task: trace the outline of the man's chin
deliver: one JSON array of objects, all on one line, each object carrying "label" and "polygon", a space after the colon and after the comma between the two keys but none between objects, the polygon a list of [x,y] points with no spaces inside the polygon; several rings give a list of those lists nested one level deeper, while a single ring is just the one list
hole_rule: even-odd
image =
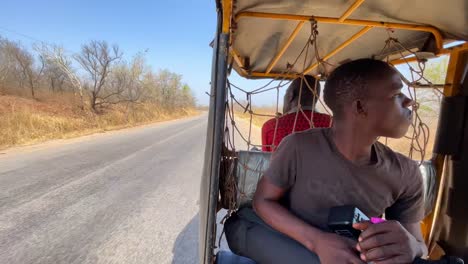
[{"label": "man's chin", "polygon": [[404,137],[407,133],[409,128],[409,126],[404,126],[406,127],[396,127],[386,133],[382,136],[385,137],[397,139]]}]

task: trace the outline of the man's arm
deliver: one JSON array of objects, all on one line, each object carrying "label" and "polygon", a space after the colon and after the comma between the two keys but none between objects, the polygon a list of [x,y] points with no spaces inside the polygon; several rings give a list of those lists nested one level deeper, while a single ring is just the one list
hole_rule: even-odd
[{"label": "man's arm", "polygon": [[287,190],[276,186],[267,177],[263,176],[259,183],[253,201],[253,206],[256,213],[269,225],[275,229],[297,241],[318,255],[322,264],[337,263],[342,263],[361,264],[363,263],[359,258],[354,248],[356,243],[351,240],[339,236],[335,234],[324,232],[308,224],[294,215],[281,205],[278,201],[283,197]]},{"label": "man's arm", "polygon": [[320,236],[321,231],[309,225],[302,220],[292,214],[285,208],[279,204],[279,200],[283,197],[287,190],[278,187],[272,183],[268,178],[263,176],[257,186],[253,201],[253,207],[256,213],[269,225],[280,232],[287,235],[300,243],[310,250],[315,251],[314,247],[315,243],[314,238]]},{"label": "man's arm", "polygon": [[421,228],[421,224],[419,223],[402,223],[403,227],[410,233],[414,236],[418,243],[420,248],[418,252],[418,257],[424,257],[428,255],[428,250],[422,235]]},{"label": "man's arm", "polygon": [[361,259],[368,262],[373,262],[376,264],[410,263],[412,263],[415,258],[422,257],[427,255],[427,248],[423,240],[419,223],[405,223],[403,224],[397,221],[392,220],[377,224],[372,224],[368,222],[359,223],[354,225],[354,228],[364,230],[359,238],[359,242],[357,248],[361,253]]}]

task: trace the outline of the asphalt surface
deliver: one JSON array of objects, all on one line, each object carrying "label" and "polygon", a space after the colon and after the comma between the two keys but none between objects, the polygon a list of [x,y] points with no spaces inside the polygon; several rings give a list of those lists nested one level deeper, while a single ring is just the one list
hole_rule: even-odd
[{"label": "asphalt surface", "polygon": [[77,139],[45,143],[35,146],[3,151],[0,156],[0,264],[62,263],[198,263],[198,211],[199,187],[204,152],[207,114],[196,117],[160,123],[141,127],[89,136]]}]

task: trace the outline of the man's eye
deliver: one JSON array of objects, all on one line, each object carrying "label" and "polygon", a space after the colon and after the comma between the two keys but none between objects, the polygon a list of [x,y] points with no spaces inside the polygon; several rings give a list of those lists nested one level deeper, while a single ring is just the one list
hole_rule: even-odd
[{"label": "man's eye", "polygon": [[394,98],[399,97],[403,95],[403,93],[398,93],[396,94],[392,97],[396,97]]}]

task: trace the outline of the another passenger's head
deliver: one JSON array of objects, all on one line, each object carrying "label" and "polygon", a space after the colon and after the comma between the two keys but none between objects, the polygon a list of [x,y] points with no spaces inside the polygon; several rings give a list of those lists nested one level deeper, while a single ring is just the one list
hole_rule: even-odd
[{"label": "another passenger's head", "polygon": [[[283,113],[287,113],[297,106],[299,101],[299,95],[301,91],[300,103],[302,107],[312,107],[314,100],[314,92],[310,91],[314,88],[316,93],[319,97],[320,93],[320,84],[316,81],[314,77],[309,75],[305,75],[304,79],[298,78],[292,81],[286,92],[284,96]],[[301,82],[303,82],[302,85],[302,91],[301,88]],[[306,85],[309,84],[310,88]],[[317,84],[317,87],[314,86]]]},{"label": "another passenger's head", "polygon": [[416,103],[401,92],[402,86],[402,82],[399,73],[390,65],[382,61],[370,59],[361,59],[346,63],[338,67],[331,73],[326,82],[324,92],[324,101],[333,112],[334,118],[334,122],[347,121],[355,122],[359,126],[378,136],[398,138],[404,136],[408,129],[412,118],[412,111],[408,108]]}]

